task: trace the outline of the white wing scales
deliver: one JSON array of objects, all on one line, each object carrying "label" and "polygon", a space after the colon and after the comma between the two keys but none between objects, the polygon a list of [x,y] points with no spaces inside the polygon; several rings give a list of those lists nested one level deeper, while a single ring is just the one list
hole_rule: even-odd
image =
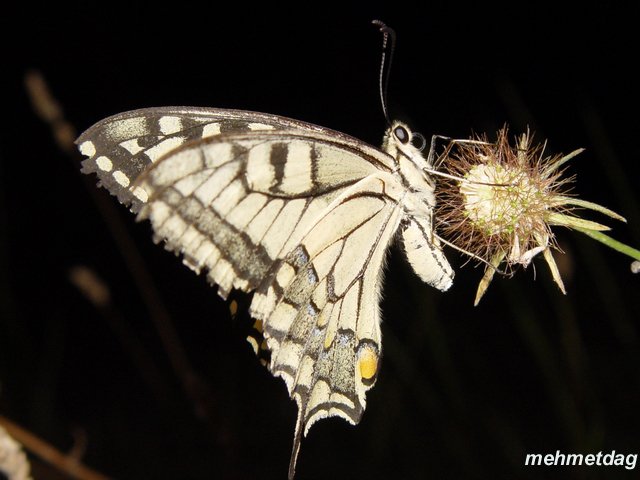
[{"label": "white wing scales", "polygon": [[167,248],[183,255],[184,263],[198,273],[204,270],[223,298],[233,289],[255,292],[249,311],[261,326],[270,354],[270,372],[283,378],[299,410],[289,476],[293,475],[301,438],[317,420],[336,415],[356,425],[366,405],[366,391],[374,385],[381,359],[379,300],[385,251],[400,227],[410,265],[423,280],[444,291],[451,285],[453,274],[432,231],[433,183],[424,173],[425,159],[406,140],[409,134],[394,138],[395,124],[387,133],[384,152],[338,132],[278,116],[233,110],[168,107],[133,111],[111,117],[91,127],[77,140],[81,152],[90,157],[82,163],[84,173],[96,173],[102,184],[141,217],[150,219],[157,240],[164,240]]}]

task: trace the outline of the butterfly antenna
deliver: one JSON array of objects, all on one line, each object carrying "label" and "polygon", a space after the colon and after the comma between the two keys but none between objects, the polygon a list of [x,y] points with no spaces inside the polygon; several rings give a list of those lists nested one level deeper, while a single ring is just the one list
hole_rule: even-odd
[{"label": "butterfly antenna", "polygon": [[383,113],[388,124],[390,125],[391,123],[387,108],[387,93],[391,68],[396,41],[396,35],[394,30],[389,27],[383,22],[379,20],[373,20],[372,23],[379,27],[380,31],[383,35],[382,57],[381,61],[379,77],[379,90]]}]

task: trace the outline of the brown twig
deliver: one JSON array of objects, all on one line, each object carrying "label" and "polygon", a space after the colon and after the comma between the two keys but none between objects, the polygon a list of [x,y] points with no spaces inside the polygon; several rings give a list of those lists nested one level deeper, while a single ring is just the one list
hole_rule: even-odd
[{"label": "brown twig", "polygon": [[[181,381],[185,391],[194,404],[194,409],[199,417],[209,417],[208,399],[212,396],[210,387],[193,369],[178,336],[172,320],[139,251],[115,209],[114,204],[95,188],[95,183],[87,177],[82,176],[85,184],[108,228],[140,293],[142,299],[154,324],[173,369]],[[80,163],[80,155],[74,146],[75,130],[65,119],[62,109],[49,90],[44,78],[39,72],[31,71],[25,75],[25,85],[35,111],[43,120],[49,124],[60,148],[68,154],[76,166]]]},{"label": "brown twig", "polygon": [[168,387],[158,367],[151,356],[146,350],[129,325],[122,317],[116,306],[112,303],[110,290],[106,283],[92,270],[88,267],[83,265],[77,265],[70,268],[68,277],[70,281],[80,292],[102,315],[106,323],[130,357],[133,364],[149,388],[160,402],[167,398]]},{"label": "brown twig", "polygon": [[25,76],[25,86],[33,108],[37,115],[44,121],[50,125],[56,142],[61,149],[67,153],[74,151],[74,141],[76,137],[76,132],[73,126],[64,118],[64,114],[60,105],[51,94],[42,75],[36,71],[29,71]]},{"label": "brown twig", "polygon": [[51,465],[73,478],[85,480],[108,480],[108,477],[82,464],[79,459],[69,455],[66,455],[32,433],[2,416],[0,416],[0,424],[8,433],[14,439],[21,444],[29,451]]}]

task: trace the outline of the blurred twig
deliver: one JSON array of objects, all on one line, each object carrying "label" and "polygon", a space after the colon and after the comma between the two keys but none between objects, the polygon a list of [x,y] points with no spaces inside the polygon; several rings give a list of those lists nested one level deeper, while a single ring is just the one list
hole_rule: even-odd
[{"label": "blurred twig", "polygon": [[576,244],[581,253],[580,257],[587,260],[582,263],[590,276],[590,280],[593,287],[592,294],[598,298],[607,314],[606,319],[610,325],[620,345],[630,349],[634,356],[635,361],[637,361],[637,347],[639,336],[634,316],[629,310],[624,291],[621,287],[618,280],[609,266],[600,248],[596,248],[596,244],[584,238],[576,237]]},{"label": "blurred twig", "polygon": [[579,98],[579,104],[582,108],[582,121],[593,145],[595,157],[600,163],[602,175],[608,179],[608,183],[613,186],[611,193],[616,199],[618,204],[624,206],[622,213],[628,222],[628,227],[637,242],[640,238],[640,212],[637,199],[637,187],[633,185],[631,178],[621,162],[603,122],[593,106],[587,99]]},{"label": "blurred twig", "polygon": [[[106,196],[95,188],[93,180],[83,176],[84,182],[111,234],[140,293],[142,299],[156,328],[166,353],[174,370],[182,382],[183,388],[193,403],[197,415],[201,417],[209,417],[209,400],[212,396],[210,387],[192,368],[170,316],[140,253],[116,211],[113,202],[107,200]],[[39,72],[32,71],[25,74],[25,86],[35,111],[49,125],[60,148],[69,155],[75,166],[79,165],[81,158],[74,145],[75,129],[66,121],[61,107],[51,94],[43,77]]]},{"label": "blurred twig", "polygon": [[30,71],[25,76],[25,86],[35,113],[44,121],[50,125],[55,140],[60,149],[68,153],[74,151],[74,141],[77,135],[73,126],[64,118],[64,114],[60,105],[51,94],[42,75],[36,71]]},{"label": "blurred twig", "polygon": [[130,356],[133,364],[150,389],[159,400],[166,398],[168,389],[160,372],[153,359],[144,348],[130,327],[124,320],[121,315],[111,301],[111,296],[109,288],[97,274],[86,266],[79,265],[71,268],[69,272],[69,280],[94,306],[103,316],[106,322],[112,330],[125,350]]},{"label": "blurred twig", "polygon": [[[28,450],[46,462],[75,479],[88,480],[108,480],[108,477],[87,467],[80,462],[79,458],[70,455],[66,455],[33,434],[4,417],[0,415],[0,426],[6,430],[11,437],[21,444]],[[9,476],[10,480],[14,480],[29,479],[28,469],[24,476]]]},{"label": "blurred twig", "polygon": [[557,418],[572,445],[579,445],[585,433],[585,425],[575,399],[566,382],[556,352],[553,341],[537,320],[535,307],[517,282],[511,282],[508,286],[502,283],[506,300],[516,327],[524,344],[528,349],[543,378],[549,400],[552,402]]}]

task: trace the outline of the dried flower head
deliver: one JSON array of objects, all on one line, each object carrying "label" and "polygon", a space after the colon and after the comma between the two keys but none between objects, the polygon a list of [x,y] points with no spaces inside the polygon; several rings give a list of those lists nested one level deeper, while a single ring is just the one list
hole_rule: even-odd
[{"label": "dried flower head", "polygon": [[438,183],[437,229],[448,242],[473,257],[486,263],[485,273],[478,288],[475,304],[479,302],[498,269],[511,274],[518,265],[527,266],[537,254],[542,253],[559,288],[565,293],[564,286],[551,252],[551,248],[557,248],[551,226],[559,225],[584,231],[606,231],[610,227],[575,216],[576,207],[594,210],[624,222],[623,217],[599,205],[579,199],[568,194],[573,178],[563,177],[565,163],[580,153],[582,148],[564,156],[543,157],[545,147],[532,145],[531,137],[528,132],[517,138],[515,146],[509,144],[506,127],[499,131],[496,143],[489,143],[484,137],[463,141],[452,141],[441,158],[444,173],[449,176]]}]

